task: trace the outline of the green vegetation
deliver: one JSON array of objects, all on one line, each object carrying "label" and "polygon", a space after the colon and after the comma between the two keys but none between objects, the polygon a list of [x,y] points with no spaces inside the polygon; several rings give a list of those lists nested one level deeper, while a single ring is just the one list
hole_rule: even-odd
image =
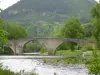
[{"label": "green vegetation", "polygon": [[0,17],[0,42],[2,43],[6,43],[7,41],[7,32],[4,30],[3,25],[4,23],[2,19]]},{"label": "green vegetation", "polygon": [[6,43],[7,43],[8,39],[7,38],[8,33],[4,30],[3,25],[4,23],[2,19],[0,17],[0,51],[3,51]]},{"label": "green vegetation", "polygon": [[93,40],[92,38],[93,36],[93,32],[95,28],[95,25],[94,27],[93,22],[91,22],[89,23],[81,25],[84,26],[84,30],[83,28],[86,39],[87,38],[89,38]]},{"label": "green vegetation", "polygon": [[100,48],[100,4],[96,4],[91,10],[91,15],[93,20],[94,18],[93,22],[94,21],[93,23],[95,27],[94,33],[94,37],[97,43],[97,47]]},{"label": "green vegetation", "polygon": [[44,55],[48,53],[46,53],[47,51],[47,49],[46,48],[42,48],[40,51],[40,53]]},{"label": "green vegetation", "polygon": [[91,74],[98,75],[100,74],[100,56],[98,52],[94,51],[93,52],[93,59],[92,57],[91,61],[87,66],[89,70],[89,74],[90,74],[93,75]]},{"label": "green vegetation", "polygon": [[[90,13],[89,13],[91,8],[97,3],[93,0],[74,0],[76,1],[70,0],[42,0],[42,3],[41,0],[28,0],[30,1],[25,0],[21,0],[21,1],[12,6],[5,10],[0,13],[0,16],[5,20],[9,22],[13,22],[17,23],[17,24],[25,27],[28,34],[30,36],[46,37],[49,36],[51,37],[55,35],[59,34],[58,31],[59,31],[58,28],[60,29],[60,28],[64,22],[70,18],[77,18],[79,19],[81,23],[86,23],[90,21]],[[56,28],[57,32],[57,33],[56,34],[52,34],[52,33]],[[56,24],[57,23],[59,24]]]},{"label": "green vegetation", "polygon": [[27,34],[25,30],[24,27],[21,26],[14,23],[5,23],[3,27],[4,27],[4,28],[8,33],[8,39],[19,39],[24,38],[28,35]]},{"label": "green vegetation", "polygon": [[74,52],[70,50],[59,50],[61,51],[57,51],[56,54],[56,55],[60,55],[69,56],[77,56],[81,55],[83,51],[81,50],[75,50]]},{"label": "green vegetation", "polygon": [[[91,10],[91,19],[89,19],[89,15],[88,10],[96,3],[93,1],[81,0],[74,1],[68,0],[67,1],[61,0],[44,0],[40,3],[40,0],[29,0],[31,1],[25,0],[21,0],[20,2],[15,5],[15,7],[13,6],[2,12],[0,14],[7,22],[4,22],[1,18],[0,21],[0,53],[3,54],[8,53],[12,54],[12,53],[6,44],[8,40],[24,38],[28,36],[41,37],[51,36],[65,38],[81,39],[85,39],[89,40],[91,39],[95,41],[97,46],[93,47],[93,45],[91,45],[91,43],[84,45],[78,44],[74,42],[66,42],[58,47],[57,50],[56,55],[61,55],[66,57],[66,59],[53,59],[55,60],[47,59],[43,59],[43,62],[46,63],[52,63],[57,64],[61,63],[68,64],[83,64],[85,63],[89,69],[89,73],[91,74],[98,75],[100,74],[100,59],[99,50],[96,50],[98,51],[94,52],[94,49],[100,49],[100,4],[96,4]],[[26,44],[23,52],[30,52],[34,51],[35,52],[39,52],[39,51],[44,54],[46,54],[46,50],[43,46],[37,42],[32,41],[32,42]],[[19,73],[15,74],[17,73],[12,72],[9,70],[3,70],[1,67],[0,71],[1,75],[7,75],[8,73],[12,75],[18,75]],[[62,24],[65,20],[66,18],[67,22],[62,26]],[[23,25],[25,27],[23,27],[19,25]],[[36,74],[32,74],[30,75],[34,75]],[[76,11],[74,10],[79,9]],[[79,17],[78,18],[78,19],[75,18]],[[56,73],[53,74],[56,75]],[[38,4],[39,2],[39,5],[36,4]],[[12,23],[15,22],[17,23]],[[92,52],[93,50],[93,53],[90,52]],[[28,8],[27,6],[28,4]]]},{"label": "green vegetation", "polygon": [[57,57],[59,55],[67,57],[64,59],[43,59],[43,63],[50,63],[57,64],[61,63],[66,64],[79,64],[84,63],[84,58],[83,60],[82,55],[84,51],[80,50],[75,50],[74,52],[70,50],[61,50],[59,51],[56,52]]},{"label": "green vegetation", "polygon": [[14,24],[9,23],[9,24],[5,22],[1,19],[0,20],[0,54],[8,54],[6,55],[11,54],[13,54],[12,50],[8,47],[7,42],[8,44],[8,40],[16,39],[25,38],[27,35],[25,29],[21,26]]},{"label": "green vegetation", "polygon": [[19,75],[9,70],[6,70],[0,69],[0,75]]},{"label": "green vegetation", "polygon": [[99,52],[95,50],[93,52],[92,50],[92,55],[93,53],[91,60],[91,61],[87,66],[89,70],[89,74],[90,74],[93,75],[91,74],[98,75],[100,74],[100,54],[99,56],[100,50]]},{"label": "green vegetation", "polygon": [[82,27],[80,23],[77,19],[72,19],[74,18],[70,19],[67,21],[62,29],[61,33],[63,34],[60,34],[66,38],[74,38],[79,39],[84,37],[84,32]]},{"label": "green vegetation", "polygon": [[25,44],[24,47],[24,51],[22,52],[40,52],[42,48],[43,50],[44,48],[44,46],[37,41],[33,41],[35,40],[31,41]]},{"label": "green vegetation", "polygon": [[0,70],[0,75],[28,75],[26,74],[31,75],[37,75],[39,74],[33,73],[15,73],[9,70],[1,69]]},{"label": "green vegetation", "polygon": [[[82,27],[80,23],[77,19],[69,19],[65,24],[61,31],[61,35],[66,38],[68,38],[79,39],[84,38],[84,32]],[[74,50],[74,46],[77,44],[73,42],[69,44],[71,50]]]}]

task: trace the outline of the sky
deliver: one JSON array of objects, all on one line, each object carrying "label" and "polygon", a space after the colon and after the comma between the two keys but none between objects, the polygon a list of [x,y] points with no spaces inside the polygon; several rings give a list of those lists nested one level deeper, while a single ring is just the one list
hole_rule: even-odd
[{"label": "sky", "polygon": [[[1,1],[0,4],[0,8],[5,9],[17,2],[21,0],[0,0]],[[100,0],[95,0],[98,1]]]},{"label": "sky", "polygon": [[0,0],[1,1],[0,4],[0,8],[5,9],[17,2],[21,0]]}]

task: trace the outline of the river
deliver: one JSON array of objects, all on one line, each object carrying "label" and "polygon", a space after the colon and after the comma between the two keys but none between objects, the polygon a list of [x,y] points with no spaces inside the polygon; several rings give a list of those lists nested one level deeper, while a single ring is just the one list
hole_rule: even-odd
[{"label": "river", "polygon": [[25,70],[27,72],[35,72],[40,75],[54,75],[55,72],[57,75],[88,75],[88,71],[85,67],[85,65],[67,65],[65,66],[60,64],[58,65],[54,65],[46,64],[41,61],[41,59],[21,59],[23,58],[19,59],[13,59],[15,58],[11,59],[0,59],[0,63],[3,63],[4,67],[6,67],[7,70],[7,68],[15,72],[20,72],[18,71]]}]

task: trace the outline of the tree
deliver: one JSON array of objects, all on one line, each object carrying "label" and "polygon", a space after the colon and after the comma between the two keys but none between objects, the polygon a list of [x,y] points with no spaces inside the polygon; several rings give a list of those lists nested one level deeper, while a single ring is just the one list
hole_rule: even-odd
[{"label": "tree", "polygon": [[0,17],[0,44],[8,42],[7,41],[7,32],[4,30],[3,25],[4,23],[2,19]]},{"label": "tree", "polygon": [[[80,39],[84,37],[84,32],[82,27],[80,23],[77,19],[72,19],[74,18],[70,19],[65,23],[65,24],[61,31],[61,35],[66,38]],[[71,43],[70,46],[71,50],[73,50],[74,49],[75,43]]]},{"label": "tree", "polygon": [[[7,36],[8,33],[3,29],[3,25],[4,23],[2,19],[0,17],[0,51],[4,50],[4,46],[7,42],[8,41]],[[2,11],[1,7],[0,9],[0,13]]]},{"label": "tree", "polygon": [[4,47],[7,42],[8,38],[7,40],[7,35],[8,33],[3,29],[3,25],[4,23],[2,19],[0,17],[0,50],[3,50]]},{"label": "tree", "polygon": [[100,18],[100,4],[98,2],[91,10],[91,16],[92,18],[96,18],[96,19]]},{"label": "tree", "polygon": [[84,37],[84,32],[82,27],[80,23],[77,19],[72,19],[74,18],[70,19],[65,23],[64,28],[63,26],[61,33],[62,31],[62,37],[63,35],[66,39],[67,38],[80,39]]},{"label": "tree", "polygon": [[95,26],[91,23],[86,23],[88,24],[83,24],[84,27],[85,37],[90,38],[93,36],[93,32],[95,28]]},{"label": "tree", "polygon": [[91,9],[91,15],[93,20],[94,18],[93,23],[93,24],[95,27],[93,34],[94,34],[94,37],[97,43],[97,47],[100,48],[100,4],[99,3],[97,4]]},{"label": "tree", "polygon": [[8,37],[8,39],[16,39],[25,38],[27,35],[25,30],[24,27],[17,25],[13,23],[5,23],[4,28],[9,34]]}]

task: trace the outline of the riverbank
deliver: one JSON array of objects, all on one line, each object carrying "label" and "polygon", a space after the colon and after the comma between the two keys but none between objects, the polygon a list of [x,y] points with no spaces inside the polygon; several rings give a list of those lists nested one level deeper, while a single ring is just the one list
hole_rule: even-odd
[{"label": "riverbank", "polygon": [[[82,58],[82,55],[83,51],[81,50],[77,50],[73,51],[69,50],[61,50],[56,52],[56,56],[63,56],[67,58],[63,59],[58,59],[60,58],[56,59],[43,59],[43,62],[46,63],[58,64],[63,63],[64,65],[67,64],[84,64],[84,60],[86,60]],[[45,54],[45,53],[44,52],[44,54]]]},{"label": "riverbank", "polygon": [[[66,50],[60,50],[56,52],[56,56],[60,56],[58,55],[68,57],[64,59],[51,59],[53,60],[49,59],[45,59],[41,60],[45,63],[47,63],[56,64],[54,65],[59,64],[61,63],[65,65],[68,64],[89,64],[91,62],[93,54],[92,56],[92,50],[74,50],[76,51]],[[100,50],[93,50],[94,51],[98,53],[100,53]]]}]

